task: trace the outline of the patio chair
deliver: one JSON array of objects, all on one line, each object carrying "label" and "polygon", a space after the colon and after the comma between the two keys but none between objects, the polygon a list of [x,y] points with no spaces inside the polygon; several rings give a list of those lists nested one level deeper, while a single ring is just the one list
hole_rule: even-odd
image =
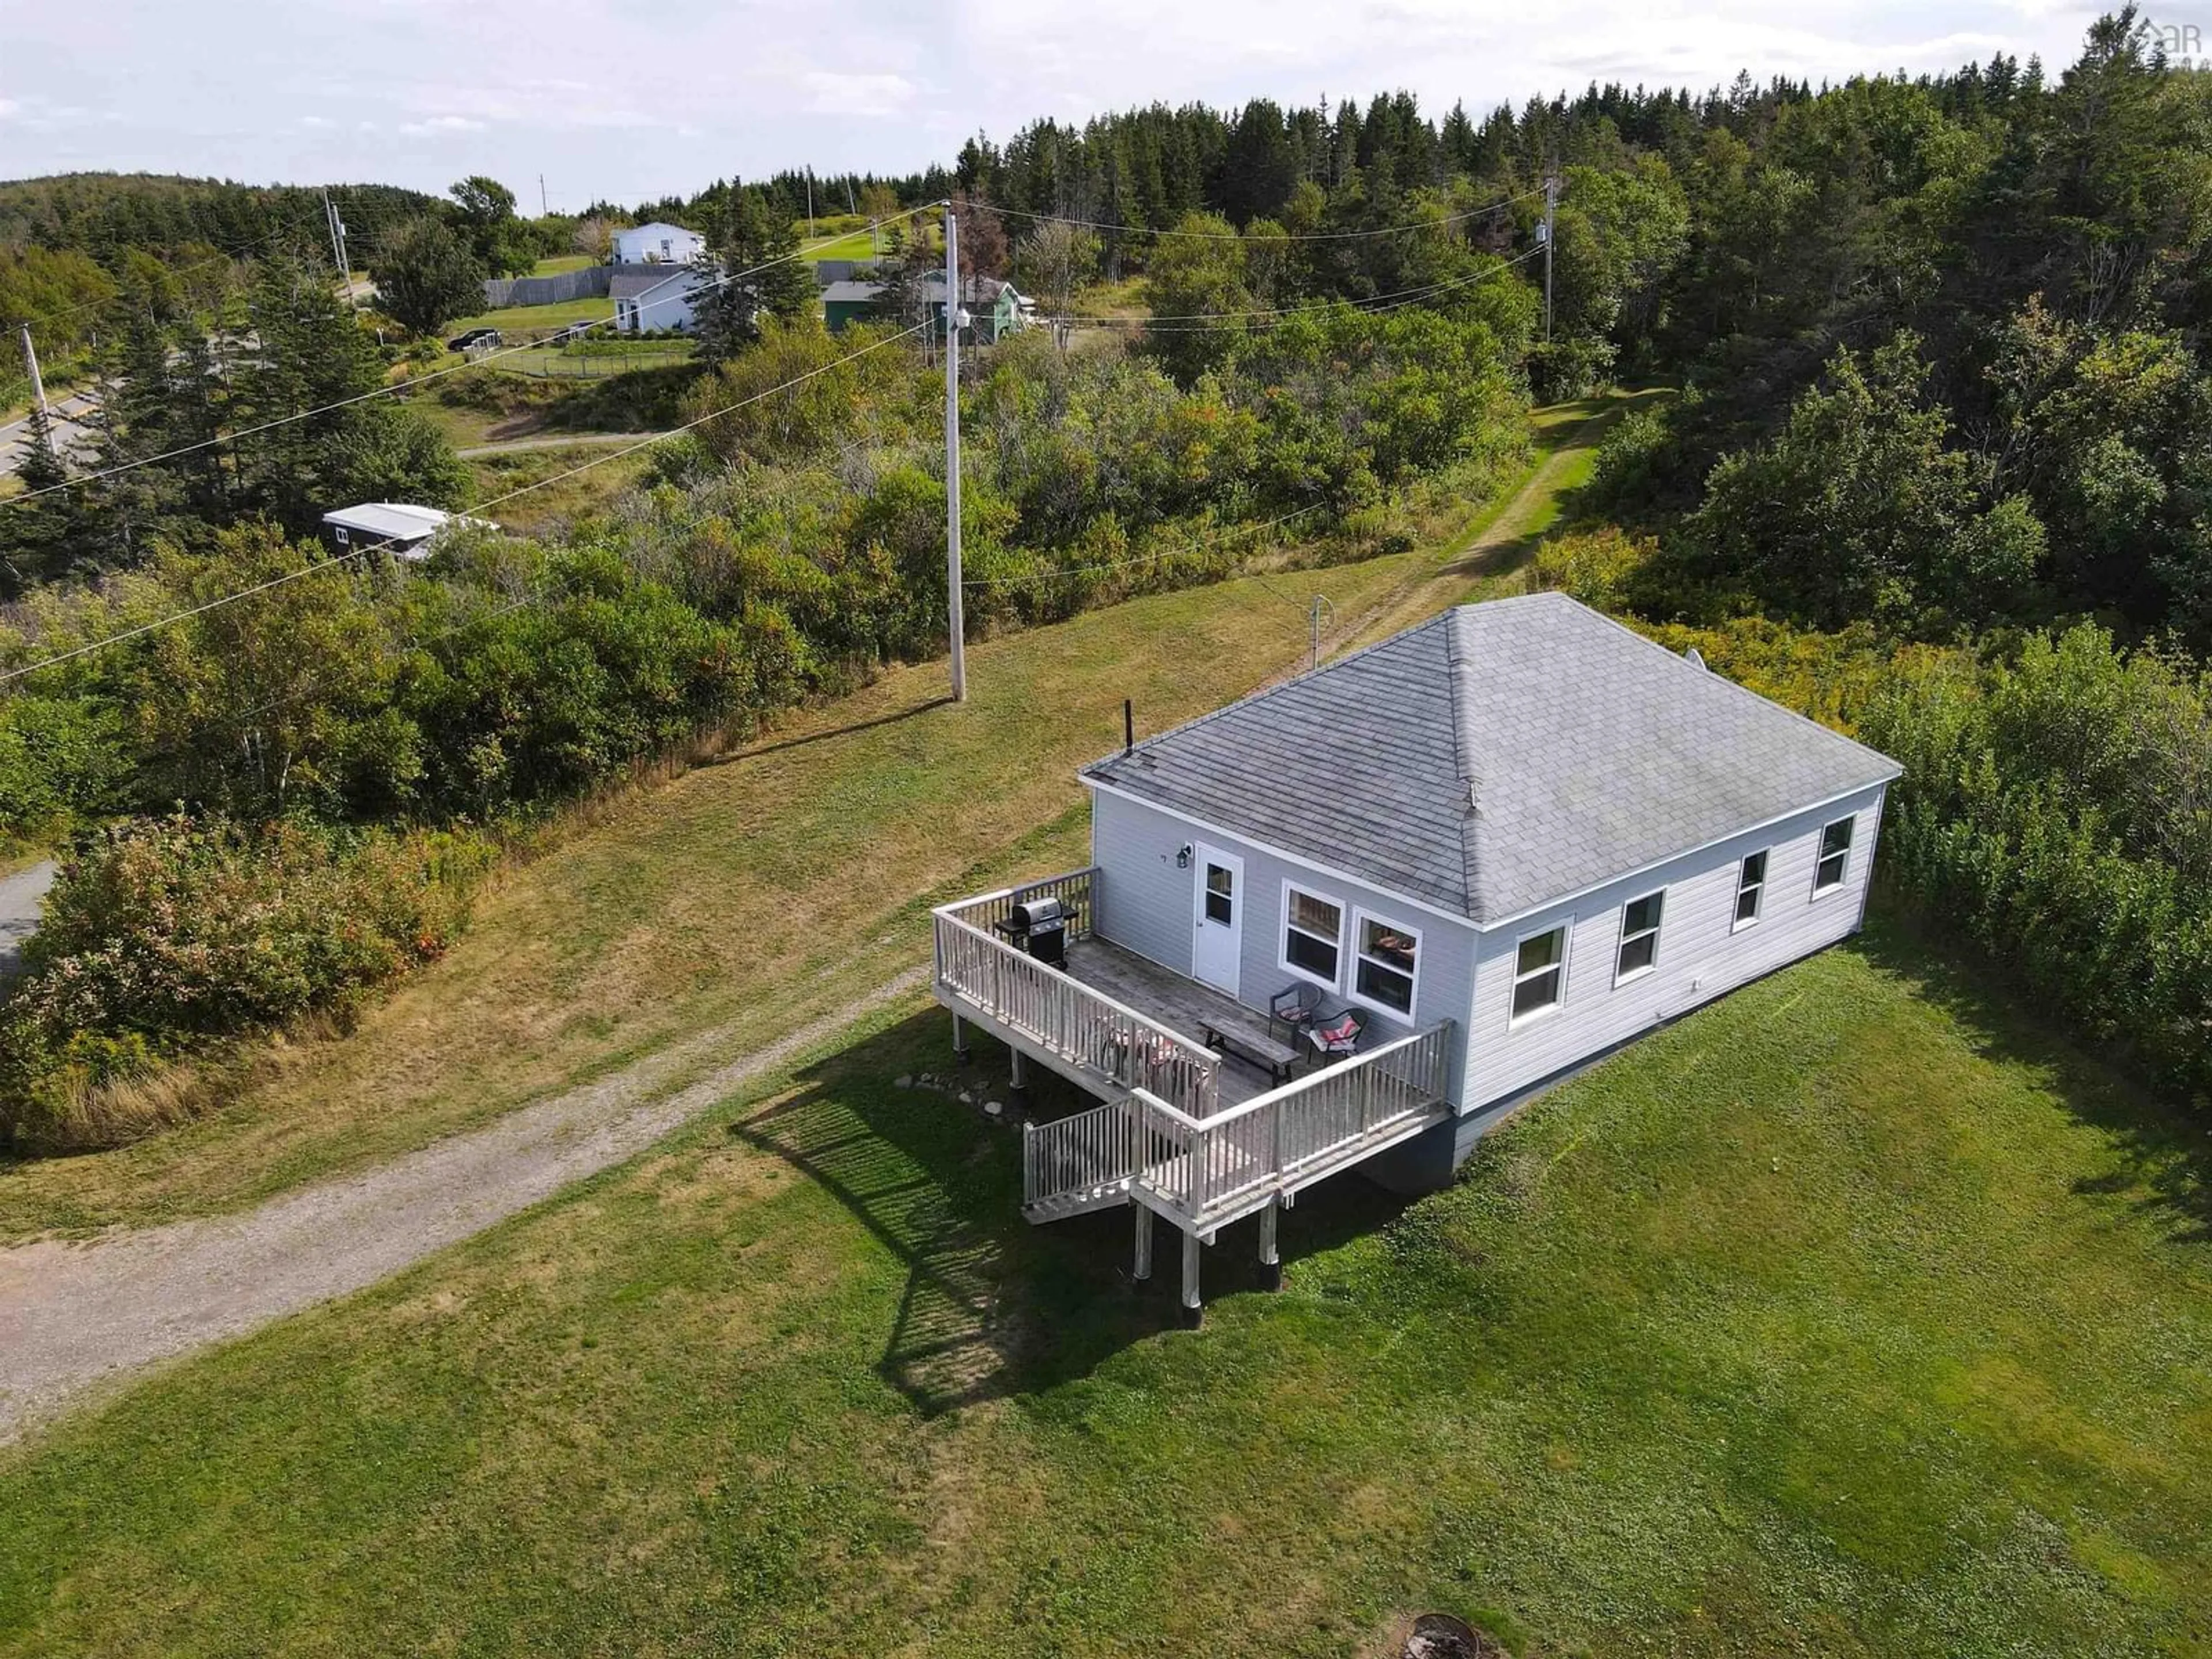
[{"label": "patio chair", "polygon": [[1348,1008],[1330,1016],[1316,1016],[1306,1036],[1315,1048],[1317,1061],[1340,1060],[1354,1054],[1366,1023],[1365,1016],[1355,1008]]},{"label": "patio chair", "polygon": [[1286,1036],[1294,1045],[1299,1033],[1311,1025],[1319,1011],[1322,994],[1320,988],[1310,983],[1300,982],[1275,994],[1270,1000],[1270,1036],[1278,1023],[1285,1027]]}]

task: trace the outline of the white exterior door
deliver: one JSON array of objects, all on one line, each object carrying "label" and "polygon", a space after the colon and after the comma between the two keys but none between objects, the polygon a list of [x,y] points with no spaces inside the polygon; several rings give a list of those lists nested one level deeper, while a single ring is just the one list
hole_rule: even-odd
[{"label": "white exterior door", "polygon": [[1239,989],[1242,926],[1246,895],[1242,860],[1200,843],[1194,847],[1194,936],[1192,976],[1235,997]]}]

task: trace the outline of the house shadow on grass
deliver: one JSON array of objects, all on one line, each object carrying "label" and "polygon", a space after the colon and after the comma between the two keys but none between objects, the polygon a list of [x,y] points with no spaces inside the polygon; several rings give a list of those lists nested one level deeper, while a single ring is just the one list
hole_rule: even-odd
[{"label": "house shadow on grass", "polygon": [[[1021,1110],[1042,1121],[1096,1103],[1056,1077],[1033,1075],[1025,1103],[1006,1089],[1006,1051],[980,1034],[971,1034],[974,1055],[950,1092],[897,1083],[925,1073],[953,1076],[949,1017],[934,1008],[856,1043],[800,1073],[797,1090],[730,1126],[730,1133],[781,1159],[831,1194],[906,1267],[907,1277],[878,1368],[884,1377],[928,1415],[1050,1388],[1085,1375],[1118,1350],[1178,1328],[1179,1233],[1157,1223],[1155,1274],[1142,1285],[1133,1280],[1133,1211],[1121,1206],[1039,1227],[1022,1218]],[[1285,1268],[1390,1221],[1405,1202],[1352,1175],[1310,1188],[1282,1218],[1279,1242]],[[1202,1259],[1207,1303],[1237,1294],[1262,1293],[1255,1218],[1223,1230]],[[1008,1103],[1004,1118],[994,1121],[981,1109],[986,1097]]]},{"label": "house shadow on grass", "polygon": [[2118,1060],[2068,1036],[2031,1011],[2026,993],[2008,982],[2001,969],[1911,917],[1893,896],[1884,895],[1872,908],[1856,947],[1875,965],[1913,984],[1918,994],[1948,1014],[1983,1054],[2031,1067],[2077,1118],[2103,1132],[2123,1158],[2123,1167],[2109,1174],[2075,1181],[2073,1190],[2084,1194],[2133,1195],[2136,1209],[2160,1214],[2176,1243],[2212,1244],[2212,1115],[2130,1073]]}]

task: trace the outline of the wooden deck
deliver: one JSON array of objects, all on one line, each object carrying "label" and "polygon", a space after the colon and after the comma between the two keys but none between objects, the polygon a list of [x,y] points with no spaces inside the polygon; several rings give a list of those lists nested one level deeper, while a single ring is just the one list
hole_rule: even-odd
[{"label": "wooden deck", "polygon": [[[1202,1040],[1207,1030],[1249,1033],[1265,1019],[1224,994],[1098,937],[1093,927],[1091,871],[1082,870],[943,906],[933,912],[936,997],[957,1018],[996,1036],[1013,1052],[1017,1080],[1028,1063],[1042,1064],[1098,1097],[1100,1105],[1024,1128],[1024,1213],[1036,1223],[1113,1206],[1136,1206],[1136,1279],[1150,1276],[1152,1218],[1163,1217],[1183,1232],[1182,1304],[1188,1319],[1199,1310],[1199,1250],[1226,1224],[1258,1214],[1262,1264],[1275,1264],[1275,1216],[1303,1189],[1449,1120],[1453,1025],[1449,1019],[1276,1085],[1262,1067],[1222,1055]],[[1060,900],[1069,921],[1066,972],[1037,960],[995,931],[1015,903],[1046,895]]]},{"label": "wooden deck", "polygon": [[[1095,988],[1118,1001],[1154,1015],[1176,1029],[1199,1033],[1228,1024],[1248,1023],[1260,1018],[1231,998],[1103,939],[1091,937],[1070,942],[1067,951],[1067,973],[1080,982]],[[1276,1086],[1265,1069],[1237,1055],[1224,1055],[1217,1075],[1218,1109],[1226,1110]]]}]

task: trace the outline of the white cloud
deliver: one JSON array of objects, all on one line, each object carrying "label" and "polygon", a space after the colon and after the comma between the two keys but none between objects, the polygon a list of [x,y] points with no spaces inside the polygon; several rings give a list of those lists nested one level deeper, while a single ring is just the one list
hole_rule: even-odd
[{"label": "white cloud", "polygon": [[[2053,72],[2074,58],[2100,0],[1559,0],[1537,15],[1521,0],[957,0],[921,7],[872,0],[799,5],[775,0],[224,0],[221,7],[13,7],[0,67],[1,171],[28,174],[64,167],[140,167],[256,179],[350,177],[441,190],[456,171],[489,173],[532,201],[541,169],[554,206],[578,207],[599,196],[628,203],[800,164],[897,173],[951,159],[963,136],[981,130],[1001,142],[1041,115],[1069,121],[1155,100],[1236,105],[1257,95],[1296,106],[1405,88],[1432,115],[1461,99],[1474,112],[1606,80],[1703,89],[1749,74],[1833,81],[1868,71],[1941,70],[1999,51],[2040,54]],[[315,118],[270,110],[268,88],[312,87]],[[46,100],[44,87],[71,87],[89,109],[64,109]]]},{"label": "white cloud", "polygon": [[300,117],[300,125],[304,127],[313,129],[328,129],[335,127],[337,123],[329,118],[311,114]]},{"label": "white cloud", "polygon": [[913,107],[921,90],[912,80],[895,73],[856,73],[820,70],[807,70],[801,78],[809,95],[806,109],[819,114],[883,117],[903,114]]},{"label": "white cloud", "polygon": [[487,123],[470,118],[454,115],[440,115],[422,120],[403,123],[398,130],[404,135],[412,137],[428,137],[463,133],[482,132],[489,130]]}]

